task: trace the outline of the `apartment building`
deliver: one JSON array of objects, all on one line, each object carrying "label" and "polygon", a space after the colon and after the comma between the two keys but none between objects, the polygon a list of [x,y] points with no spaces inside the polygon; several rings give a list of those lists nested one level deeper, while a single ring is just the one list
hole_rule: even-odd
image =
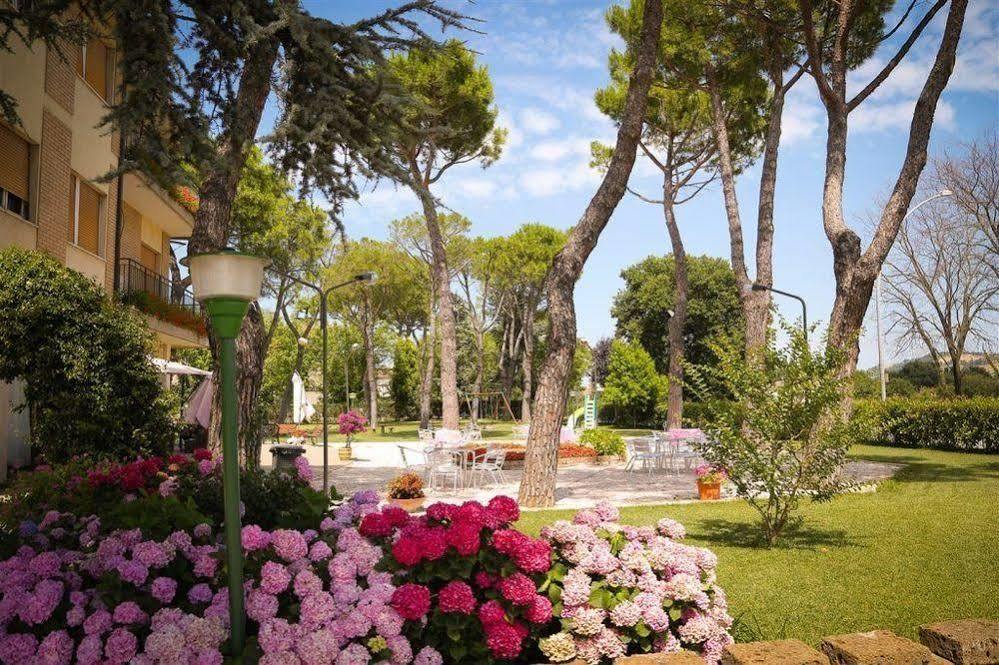
[{"label": "apartment building", "polygon": [[[127,174],[121,182],[99,180],[117,165],[120,138],[99,125],[115,93],[115,45],[98,37],[83,46],[67,46],[61,53],[42,44],[12,44],[14,52],[0,52],[0,89],[13,96],[18,103],[19,127],[0,122],[0,248],[12,245],[46,252],[111,292],[115,290],[127,301],[152,314],[143,314],[156,337],[156,356],[169,359],[172,349],[207,345],[195,300],[170,282],[170,241],[189,237],[193,228],[193,214],[143,174]],[[0,383],[0,436],[12,445],[0,445],[0,457],[9,447],[12,465],[22,462],[27,415],[14,409],[22,400],[19,386]],[[121,192],[122,241],[115,247],[115,228]],[[0,458],[0,474],[7,467]]]}]

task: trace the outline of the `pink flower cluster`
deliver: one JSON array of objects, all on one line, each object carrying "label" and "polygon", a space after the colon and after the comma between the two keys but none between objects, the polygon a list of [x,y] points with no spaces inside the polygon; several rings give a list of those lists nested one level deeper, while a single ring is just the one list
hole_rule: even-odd
[{"label": "pink flower cluster", "polygon": [[[362,535],[355,525],[376,511],[377,497],[367,493],[359,493],[339,507],[331,518],[324,521],[320,532],[310,531],[277,530],[269,533],[251,525],[243,528],[242,538],[247,557],[247,616],[256,627],[262,665],[285,663],[357,665],[373,662],[404,664],[415,662],[426,664],[441,663],[440,655],[430,648],[415,654],[411,641],[403,634],[404,616],[396,607],[395,599],[400,590],[393,585],[391,573],[375,570],[384,555],[381,548]],[[419,601],[414,598],[406,612],[415,613]]]},{"label": "pink flower cluster", "polygon": [[[429,506],[424,516],[414,517],[392,505],[362,516],[358,533],[382,544],[400,585],[394,592],[390,603],[404,619],[411,639],[419,635],[452,662],[487,662],[516,659],[523,652],[526,640],[552,619],[552,602],[538,591],[540,574],[548,572],[551,561],[551,545],[510,528],[519,517],[519,508],[513,498],[496,496],[485,505],[472,501],[459,505],[437,503]],[[486,647],[480,653],[467,647],[468,643]],[[462,635],[461,646],[447,635]]]},{"label": "pink flower cluster", "polygon": [[[67,513],[49,512],[40,522],[36,531],[13,557],[0,561],[0,663],[36,662],[57,665],[71,662],[86,665],[97,663],[222,663],[220,646],[227,636],[225,597],[217,598],[206,584],[214,577],[218,562],[216,545],[207,541],[211,530],[200,529],[201,539],[179,530],[163,541],[145,539],[139,529],[113,533],[97,541],[101,523],[95,516],[79,519]],[[201,616],[189,615],[178,627],[180,638],[171,640],[186,650],[178,657],[165,658],[149,646],[161,623],[161,612],[180,611],[172,607],[181,585],[167,571],[178,561],[189,567],[209,592],[197,602]],[[113,595],[105,590],[112,579]]]},{"label": "pink flower cluster", "polygon": [[716,556],[708,550],[679,543],[685,532],[681,524],[665,518],[654,527],[635,527],[618,524],[618,510],[604,502],[592,509],[579,511],[571,522],[559,521],[542,529],[542,537],[552,545],[557,562],[567,568],[560,584],[562,630],[539,641],[540,650],[553,662],[565,662],[577,657],[594,664],[636,651],[672,652],[687,649],[698,653],[709,663],[717,663],[725,646],[733,640],[727,632],[732,622],[723,590],[716,583]]}]

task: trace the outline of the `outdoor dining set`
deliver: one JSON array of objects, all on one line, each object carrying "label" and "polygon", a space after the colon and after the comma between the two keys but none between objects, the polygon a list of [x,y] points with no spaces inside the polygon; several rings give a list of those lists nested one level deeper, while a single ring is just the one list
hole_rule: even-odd
[{"label": "outdoor dining set", "polygon": [[649,436],[633,438],[625,441],[627,463],[625,467],[627,471],[635,471],[639,468],[649,473],[656,471],[677,474],[683,471],[688,471],[702,459],[692,445],[706,440],[704,433],[699,429],[676,428],[663,431],[652,432]]},{"label": "outdoor dining set", "polygon": [[483,441],[480,430],[475,427],[461,430],[444,429],[419,431],[420,446],[416,447],[398,445],[403,464],[407,471],[419,474],[430,487],[450,488],[455,491],[467,487],[481,487],[488,483],[496,484],[505,482],[503,468],[507,450],[496,444]]}]

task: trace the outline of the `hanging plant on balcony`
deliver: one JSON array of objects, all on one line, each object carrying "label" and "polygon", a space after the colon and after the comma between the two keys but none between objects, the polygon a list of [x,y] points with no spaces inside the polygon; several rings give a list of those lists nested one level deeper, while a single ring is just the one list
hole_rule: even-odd
[{"label": "hanging plant on balcony", "polygon": [[136,291],[122,295],[122,302],[133,306],[140,311],[144,313],[171,324],[194,332],[201,336],[207,336],[207,327],[203,318],[189,309],[169,302],[147,291]]},{"label": "hanging plant on balcony", "polygon": [[194,214],[198,211],[200,204],[200,200],[197,192],[188,186],[178,185],[171,190],[171,195],[174,200],[191,213]]}]

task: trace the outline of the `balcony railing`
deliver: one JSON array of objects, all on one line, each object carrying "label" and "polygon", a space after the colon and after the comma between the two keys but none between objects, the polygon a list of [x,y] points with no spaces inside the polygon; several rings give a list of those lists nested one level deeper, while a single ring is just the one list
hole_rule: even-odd
[{"label": "balcony railing", "polygon": [[145,293],[151,295],[156,299],[175,307],[185,309],[197,316],[201,316],[200,306],[191,291],[142,265],[134,259],[127,258],[120,261],[120,266],[118,290],[119,295],[126,299],[130,296]]}]

